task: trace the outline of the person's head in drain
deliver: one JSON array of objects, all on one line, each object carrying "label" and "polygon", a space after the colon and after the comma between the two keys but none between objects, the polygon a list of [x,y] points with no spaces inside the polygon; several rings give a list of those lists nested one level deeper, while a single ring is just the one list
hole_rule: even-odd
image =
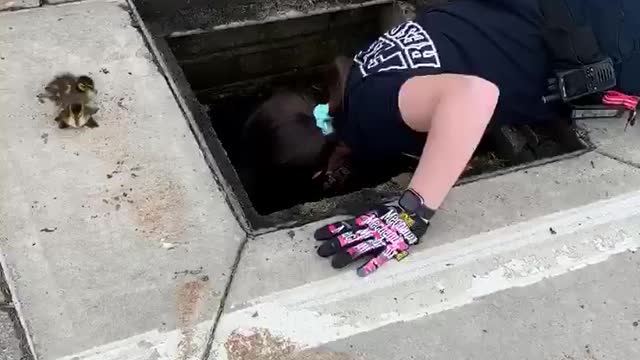
[{"label": "person's head in drain", "polygon": [[[566,109],[563,104],[544,102],[543,98],[550,93],[548,79],[553,76],[556,64],[543,35],[544,25],[549,18],[540,8],[537,0],[507,0],[479,1],[457,1],[418,11],[415,18],[395,26],[370,43],[366,44],[353,57],[339,57],[334,61],[330,75],[330,96],[327,104],[308,103],[292,94],[272,98],[264,108],[287,115],[279,118],[283,122],[271,122],[273,133],[262,132],[263,137],[277,153],[264,154],[283,161],[298,161],[308,166],[310,175],[335,180],[335,172],[353,163],[372,174],[385,169],[400,159],[415,159],[415,170],[407,189],[397,202],[397,210],[411,218],[411,226],[421,224],[416,232],[421,238],[433,216],[468,165],[484,134],[489,130],[505,124],[535,124],[560,120]],[[357,221],[344,223],[325,231],[326,237],[363,225]],[[340,243],[331,251],[324,251],[323,256],[335,253],[345,243]],[[352,260],[363,253],[353,252],[346,256]],[[325,181],[325,185],[332,186],[336,181]]]}]

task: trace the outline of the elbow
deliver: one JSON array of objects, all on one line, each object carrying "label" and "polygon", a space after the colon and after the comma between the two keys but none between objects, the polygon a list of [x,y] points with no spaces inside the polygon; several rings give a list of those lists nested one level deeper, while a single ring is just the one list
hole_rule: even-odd
[{"label": "elbow", "polygon": [[495,107],[500,96],[500,91],[497,85],[492,82],[482,78],[473,76],[469,76],[471,77],[466,78],[466,88],[469,95],[473,98],[476,105],[481,104],[488,106],[496,108]]},{"label": "elbow", "polygon": [[469,77],[467,81],[465,94],[466,102],[475,109],[474,113],[477,115],[472,118],[478,127],[486,128],[493,117],[500,95],[500,91],[497,85],[487,80],[477,77]]}]

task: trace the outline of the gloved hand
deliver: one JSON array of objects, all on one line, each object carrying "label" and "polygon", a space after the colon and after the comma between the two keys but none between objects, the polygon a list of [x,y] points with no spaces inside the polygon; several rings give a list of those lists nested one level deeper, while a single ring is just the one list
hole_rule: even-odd
[{"label": "gloved hand", "polygon": [[317,230],[314,236],[316,240],[325,242],[318,248],[318,254],[323,257],[332,257],[332,268],[342,268],[365,256],[373,257],[356,271],[360,277],[368,276],[390,260],[395,258],[399,261],[408,255],[409,247],[418,243],[428,228],[429,222],[416,216],[412,216],[399,206],[379,206],[352,219],[327,225]]}]

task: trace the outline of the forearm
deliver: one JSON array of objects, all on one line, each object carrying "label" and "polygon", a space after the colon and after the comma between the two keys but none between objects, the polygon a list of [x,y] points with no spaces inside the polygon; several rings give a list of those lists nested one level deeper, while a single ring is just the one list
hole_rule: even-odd
[{"label": "forearm", "polygon": [[493,84],[479,79],[473,79],[464,86],[441,97],[435,107],[430,123],[430,127],[427,140],[416,170],[409,186],[419,193],[424,199],[427,206],[432,209],[438,209],[451,189],[456,183],[475,151],[494,112],[498,97],[498,90]]}]

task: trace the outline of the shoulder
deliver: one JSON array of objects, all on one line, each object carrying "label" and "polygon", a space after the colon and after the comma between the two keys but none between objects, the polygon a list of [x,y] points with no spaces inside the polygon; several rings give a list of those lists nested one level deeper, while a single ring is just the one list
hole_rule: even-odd
[{"label": "shoulder", "polygon": [[398,93],[398,107],[400,114],[404,121],[410,124],[421,123],[426,118],[430,117],[442,106],[483,106],[483,104],[495,104],[500,94],[498,86],[489,81],[477,76],[445,73],[436,75],[415,76],[408,79],[402,84]]},{"label": "shoulder", "polygon": [[471,91],[477,91],[481,93],[494,93],[498,94],[499,90],[496,84],[479,76],[462,74],[448,73],[440,73],[442,74],[423,75],[413,76],[405,80],[400,87],[399,92],[399,97],[412,97],[419,96],[422,98],[435,98],[462,91],[466,92]]}]

